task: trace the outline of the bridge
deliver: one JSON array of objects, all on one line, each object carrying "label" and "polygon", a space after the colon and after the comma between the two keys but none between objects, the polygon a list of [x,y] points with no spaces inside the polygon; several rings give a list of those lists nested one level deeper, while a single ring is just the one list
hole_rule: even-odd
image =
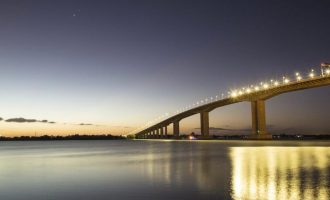
[{"label": "bridge", "polygon": [[198,114],[200,115],[200,119],[201,137],[206,139],[210,137],[209,128],[209,112],[217,108],[241,102],[251,102],[252,126],[252,134],[249,138],[256,139],[271,139],[272,135],[267,132],[266,125],[266,111],[265,106],[267,100],[278,95],[285,93],[319,87],[330,85],[330,65],[327,65],[327,68],[322,68],[322,74],[318,75],[312,70],[305,79],[300,73],[296,73],[294,81],[284,76],[282,81],[276,81],[272,80],[269,82],[264,83],[262,82],[257,85],[252,85],[248,87],[228,92],[228,96],[225,98],[215,100],[201,105],[198,103],[193,107],[176,114],[164,120],[136,132],[135,135],[137,139],[143,139],[168,138],[168,133],[167,129],[170,124],[173,124],[173,137],[178,139],[180,131],[180,121],[185,118]]}]

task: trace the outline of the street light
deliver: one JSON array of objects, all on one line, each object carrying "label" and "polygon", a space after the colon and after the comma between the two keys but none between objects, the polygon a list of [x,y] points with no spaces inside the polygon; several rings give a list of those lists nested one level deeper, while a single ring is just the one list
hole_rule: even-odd
[{"label": "street light", "polygon": [[310,78],[314,78],[315,74],[313,69],[312,69],[309,75]]},{"label": "street light", "polygon": [[325,71],[326,75],[330,75],[330,69],[328,69]]},{"label": "street light", "polygon": [[238,95],[236,91],[234,91],[230,93],[231,95],[231,97],[237,97],[237,95]]},{"label": "street light", "polygon": [[270,86],[266,83],[264,85],[263,83],[263,88],[266,89]]},{"label": "street light", "polygon": [[302,78],[299,72],[298,72],[294,75],[296,75],[296,80],[298,81],[302,80]]}]

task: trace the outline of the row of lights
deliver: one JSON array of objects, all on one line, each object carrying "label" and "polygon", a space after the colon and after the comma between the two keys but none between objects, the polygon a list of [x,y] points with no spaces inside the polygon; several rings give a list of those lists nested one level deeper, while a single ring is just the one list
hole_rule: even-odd
[{"label": "row of lights", "polygon": [[[183,108],[176,110],[176,112],[172,112],[172,115],[169,115],[169,113],[165,113],[164,115],[160,116],[157,118],[148,122],[143,126],[131,132],[131,133],[135,133],[145,129],[145,128],[153,125],[165,119],[181,113],[196,107],[212,102],[222,100],[226,98],[234,98],[244,94],[248,94],[262,90],[266,90],[270,88],[279,87],[277,86],[288,84],[292,82],[289,77],[283,76],[282,78],[282,82],[281,82],[277,80],[270,80],[270,82],[269,83],[265,82],[260,82],[260,84],[252,85],[243,88],[239,90],[234,90],[227,92],[228,96],[226,97],[224,93],[219,94],[214,97],[211,97],[198,101]],[[298,72],[295,73],[295,78],[296,82],[300,82],[305,78]],[[313,68],[308,75],[308,76],[311,80],[317,76]],[[324,71],[324,74],[319,75],[321,76],[329,76],[330,74],[330,70],[329,68]]]},{"label": "row of lights", "polygon": [[198,107],[202,105],[216,101],[218,101],[224,99],[225,97],[224,93],[220,93],[222,94],[216,95],[217,96],[213,97],[214,96],[206,98],[191,104],[187,106],[180,109],[176,110],[177,111],[172,113],[175,115],[193,108]]},{"label": "row of lights", "polygon": [[[289,77],[283,76],[282,78],[282,82],[275,80],[270,80],[270,83],[264,82],[266,83],[262,82],[260,84],[256,85],[252,85],[246,88],[243,88],[239,90],[233,90],[229,92],[230,97],[234,98],[244,94],[249,94],[252,92],[257,92],[261,90],[267,90],[267,89],[276,87],[282,84],[283,85],[288,84],[292,82]],[[302,81],[303,80],[303,76],[298,72],[296,73],[295,74],[295,78],[296,82]],[[312,69],[308,75],[308,78],[314,78],[317,76],[314,70]],[[330,74],[330,69],[326,69],[324,75],[320,75],[323,76],[329,76]]]}]

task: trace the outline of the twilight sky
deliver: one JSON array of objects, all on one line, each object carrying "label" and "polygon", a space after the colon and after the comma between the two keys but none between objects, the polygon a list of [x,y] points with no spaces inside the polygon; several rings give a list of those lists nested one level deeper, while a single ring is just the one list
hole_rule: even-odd
[{"label": "twilight sky", "polygon": [[[234,0],[222,1],[201,0],[197,1],[171,0],[126,0],[110,1],[91,0],[87,1],[49,0],[0,0],[0,84],[2,89],[0,105],[0,135],[11,136],[15,135],[91,133],[108,133],[119,134],[126,133],[165,113],[170,113],[197,101],[235,88],[300,72],[306,73],[312,68],[318,71],[320,62],[330,62],[330,2],[325,0],[311,1]],[[267,122],[271,132],[318,133],[330,133],[330,86],[281,95],[267,101]],[[238,130],[251,128],[250,103],[242,103],[217,109],[210,114],[210,125],[215,131],[219,128]],[[182,132],[198,131],[199,123],[199,115],[182,120]]]}]

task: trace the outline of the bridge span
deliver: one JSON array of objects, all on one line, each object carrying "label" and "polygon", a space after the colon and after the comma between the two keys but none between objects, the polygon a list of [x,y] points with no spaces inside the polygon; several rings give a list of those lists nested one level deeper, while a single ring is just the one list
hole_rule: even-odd
[{"label": "bridge span", "polygon": [[166,119],[140,131],[135,134],[136,138],[141,139],[169,138],[167,128],[170,124],[173,124],[173,138],[179,138],[180,128],[180,121],[185,118],[189,117],[196,114],[200,115],[201,138],[209,138],[209,112],[217,108],[241,102],[251,102],[252,126],[252,133],[251,138],[260,139],[271,139],[272,135],[267,132],[266,125],[266,115],[265,108],[266,100],[278,95],[285,93],[301,90],[325,86],[330,85],[330,69],[327,69],[326,73],[322,73],[320,76],[316,76],[312,70],[307,79],[303,79],[299,73],[296,74],[296,78],[293,82],[283,76],[283,82],[273,81],[266,83],[241,89],[242,90],[231,91],[228,97],[195,107],[177,114]]}]

